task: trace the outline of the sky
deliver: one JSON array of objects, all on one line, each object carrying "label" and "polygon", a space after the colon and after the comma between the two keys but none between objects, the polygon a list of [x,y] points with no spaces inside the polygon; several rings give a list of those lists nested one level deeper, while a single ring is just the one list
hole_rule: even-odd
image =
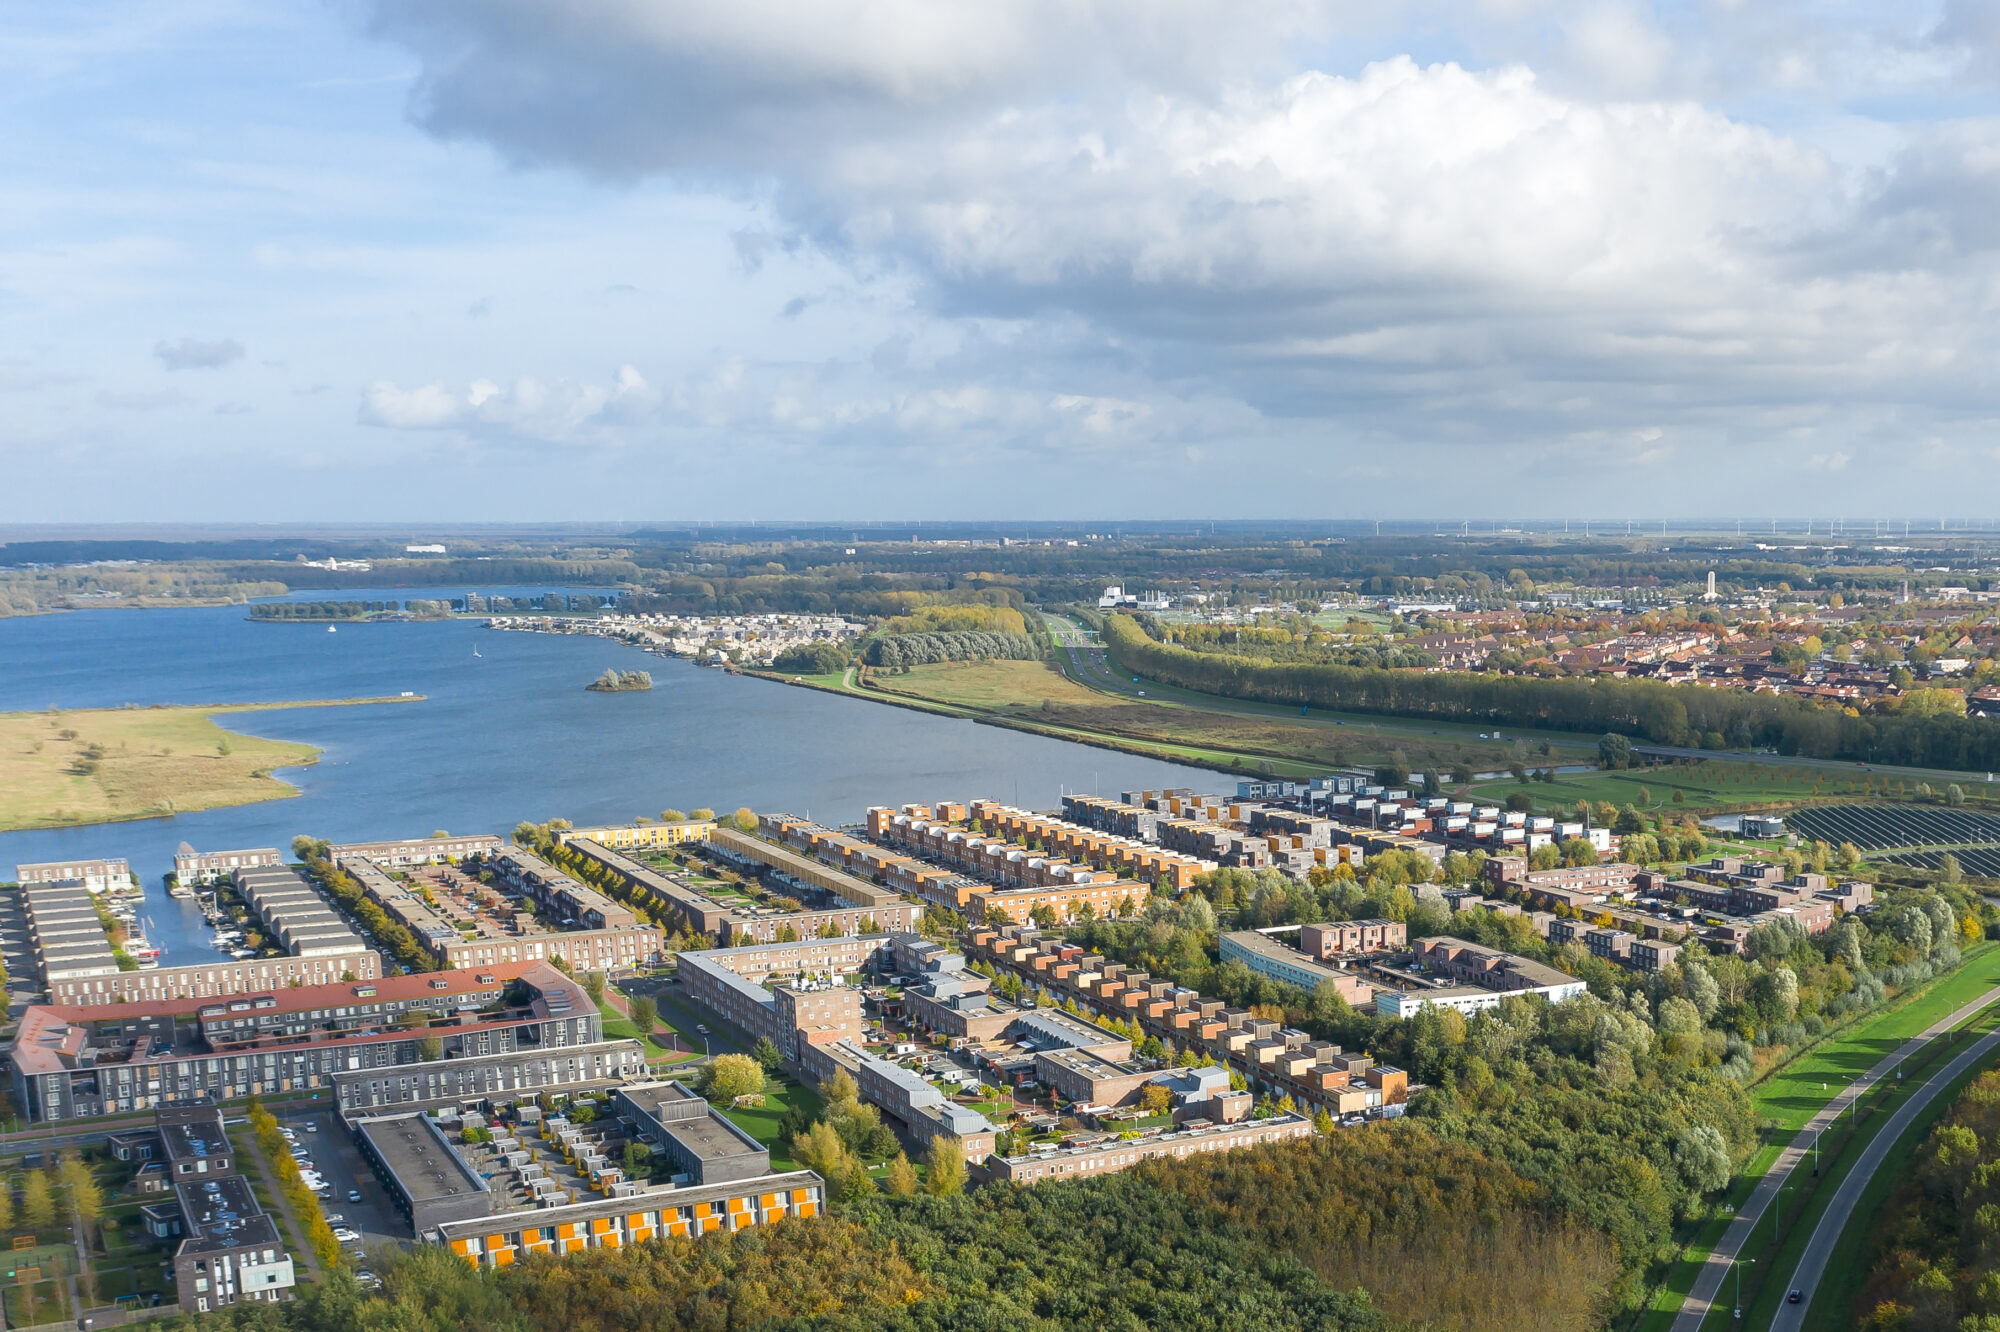
[{"label": "sky", "polygon": [[1776,0],[1327,0],[730,0],[0,1],[0,522],[1278,517],[1433,518],[1693,515],[2000,518],[2000,5]]}]

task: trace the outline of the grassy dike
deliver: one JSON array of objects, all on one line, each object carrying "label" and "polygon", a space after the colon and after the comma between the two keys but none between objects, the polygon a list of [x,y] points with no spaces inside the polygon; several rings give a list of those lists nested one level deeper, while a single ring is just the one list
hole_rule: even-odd
[{"label": "grassy dike", "polygon": [[[1783,1147],[1826,1104],[1898,1046],[2000,982],[2000,944],[1985,942],[1968,949],[1963,964],[1949,975],[1805,1047],[1785,1063],[1767,1072],[1751,1089],[1752,1104],[1763,1124],[1761,1143],[1710,1215],[1693,1227],[1682,1255],[1667,1273],[1645,1313],[1625,1325],[1640,1332],[1668,1332],[1705,1261],[1751,1193],[1775,1163]],[[1864,1097],[1858,1126],[1863,1129],[1876,1122],[1873,1099],[1897,1081],[1890,1077]],[[1822,1180],[1826,1175],[1829,1151],[1845,1151],[1849,1138],[1828,1136],[1822,1145]],[[1947,1048],[1943,1039],[1931,1043],[1918,1057],[1928,1063]],[[1838,1132],[1846,1134],[1857,1121],[1844,1113]],[[1906,1069],[1905,1082],[1920,1075],[1914,1058]],[[1800,1184],[1784,1196],[1796,1207]],[[1808,1166],[1796,1179],[1814,1183]],[[1744,1273],[1746,1299],[1751,1288],[1751,1270]]]}]

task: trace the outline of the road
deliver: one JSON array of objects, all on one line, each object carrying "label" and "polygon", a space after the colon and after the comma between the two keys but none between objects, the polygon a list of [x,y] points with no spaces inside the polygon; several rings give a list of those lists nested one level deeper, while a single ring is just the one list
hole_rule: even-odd
[{"label": "road", "polygon": [[[1949,1084],[2000,1047],[2000,1031],[1981,1037],[1942,1069],[1935,1072],[1896,1112],[1871,1140],[1855,1166],[1843,1180],[1828,1207],[1822,1215],[1785,1289],[1808,1292],[1801,1304],[1781,1304],[1771,1328],[1790,1332],[1803,1326],[1815,1293],[1834,1249],[1871,1179],[1908,1127]],[[1845,1312],[1822,1309],[1820,1322],[1847,1323]]]},{"label": "road", "polygon": [[[1798,1164],[1812,1154],[1813,1141],[1854,1100],[1937,1037],[2000,999],[2000,986],[1996,986],[1897,1047],[1821,1109],[1781,1152],[1777,1161],[1756,1186],[1704,1263],[1674,1323],[1674,1332],[1697,1332],[1710,1311],[1734,1261]],[[1961,1056],[1946,1069],[1934,1075],[1931,1081],[1941,1088],[1965,1056]],[[1868,1152],[1886,1138],[1893,1142],[1894,1119],[1871,1141]],[[1988,1036],[1968,1050],[1969,1055],[1996,1038]],[[1848,1179],[1859,1177],[1865,1187],[1866,1176],[1858,1166]],[[1807,1289],[1795,1278],[1791,1286]]]},{"label": "road", "polygon": [[1057,645],[1066,653],[1067,661],[1063,668],[1065,675],[1088,687],[1131,697],[1141,696],[1144,692],[1140,685],[1112,670],[1102,646],[1091,642],[1089,633],[1073,622],[1061,616],[1044,613]]}]

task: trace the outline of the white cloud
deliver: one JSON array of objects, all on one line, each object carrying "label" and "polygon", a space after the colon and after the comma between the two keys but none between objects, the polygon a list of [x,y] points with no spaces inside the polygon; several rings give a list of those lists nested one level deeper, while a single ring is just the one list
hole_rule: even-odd
[{"label": "white cloud", "polygon": [[405,389],[390,380],[371,383],[365,391],[358,419],[365,425],[402,430],[462,429],[476,435],[554,443],[583,442],[604,437],[606,427],[641,422],[657,409],[660,400],[637,370],[628,364],[620,367],[608,385],[589,385],[522,377],[505,386],[483,377],[456,389],[440,381]]},{"label": "white cloud", "polygon": [[154,354],[168,371],[177,371],[195,369],[220,369],[242,359],[245,353],[243,345],[233,339],[203,340],[190,337],[183,337],[176,342],[170,343],[163,341],[155,345]]}]

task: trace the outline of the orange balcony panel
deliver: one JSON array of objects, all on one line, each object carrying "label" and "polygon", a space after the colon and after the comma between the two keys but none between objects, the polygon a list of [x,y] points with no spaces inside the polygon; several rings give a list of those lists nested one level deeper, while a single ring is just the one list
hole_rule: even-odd
[{"label": "orange balcony panel", "polygon": [[454,1253],[464,1256],[471,1252],[469,1239],[455,1239],[450,1242],[450,1247]]},{"label": "orange balcony panel", "polygon": [[560,1241],[560,1252],[565,1255],[580,1251],[586,1246],[586,1240],[581,1236],[572,1238],[567,1238]]},{"label": "orange balcony panel", "polygon": [[677,1219],[667,1223],[666,1230],[669,1237],[680,1238],[687,1237],[689,1233],[689,1222]]},{"label": "orange balcony panel", "polygon": [[491,1251],[492,1264],[497,1267],[502,1267],[513,1264],[515,1260],[513,1247],[501,1247]]},{"label": "orange balcony panel", "polygon": [[701,1232],[706,1233],[712,1232],[720,1228],[722,1221],[721,1216],[709,1216],[704,1218],[700,1218],[698,1222]]},{"label": "orange balcony panel", "polygon": [[812,1218],[816,1213],[816,1206],[811,1200],[802,1200],[795,1205],[794,1214],[801,1218]]},{"label": "orange balcony panel", "polygon": [[613,1229],[600,1233],[598,1237],[598,1247],[615,1249],[622,1247],[622,1233]]},{"label": "orange balcony panel", "polygon": [[791,1200],[795,1203],[805,1203],[810,1201],[811,1197],[811,1190],[805,1188],[793,1189],[791,1195]]},{"label": "orange balcony panel", "polygon": [[504,1234],[493,1234],[486,1237],[485,1243],[486,1249],[493,1250],[511,1246],[509,1241]]},{"label": "orange balcony panel", "polygon": [[761,1206],[767,1209],[777,1205],[778,1201],[778,1197],[776,1193],[762,1193],[759,1198],[759,1202]]},{"label": "orange balcony panel", "polygon": [[614,1223],[611,1218],[595,1218],[590,1221],[590,1231],[595,1234],[602,1234],[612,1229]]}]

